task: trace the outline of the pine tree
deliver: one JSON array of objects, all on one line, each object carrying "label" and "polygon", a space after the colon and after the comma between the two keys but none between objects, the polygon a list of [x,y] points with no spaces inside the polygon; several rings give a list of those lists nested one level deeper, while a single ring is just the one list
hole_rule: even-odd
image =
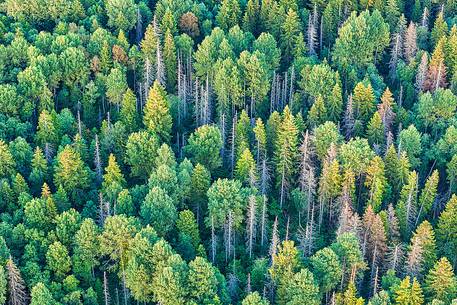
[{"label": "pine tree", "polygon": [[416,25],[415,23],[411,21],[409,25],[405,34],[403,46],[404,50],[403,49],[404,56],[407,62],[409,63],[415,58],[417,50],[417,40]]},{"label": "pine tree", "polygon": [[374,213],[373,209],[370,204],[366,209],[363,218],[363,238],[361,242],[362,250],[363,254],[367,257],[370,265],[371,273],[370,277],[371,281],[374,285],[373,290],[376,290],[376,282],[375,280],[377,271],[380,265],[382,265],[385,254],[387,249],[385,229],[380,216]]},{"label": "pine tree", "polygon": [[365,182],[365,186],[369,188],[368,200],[367,204],[372,206],[372,207],[375,212],[379,212],[387,186],[387,182],[384,173],[385,169],[384,167],[384,163],[380,157],[377,156],[372,159],[368,168],[367,169],[367,176]]},{"label": "pine tree", "polygon": [[57,156],[57,162],[54,169],[54,183],[57,185],[61,185],[68,193],[72,194],[76,194],[80,190],[85,189],[89,184],[89,173],[87,168],[84,163],[81,159],[80,154],[71,147],[72,146],[67,145]]},{"label": "pine tree", "polygon": [[266,146],[267,142],[266,131],[265,126],[261,118],[257,118],[256,123],[253,129],[254,136],[256,144],[256,159],[258,165],[267,155]]},{"label": "pine tree", "polygon": [[375,99],[373,90],[371,84],[366,85],[360,82],[356,86],[354,90],[353,100],[354,102],[355,114],[357,118],[365,122],[368,122],[372,115],[375,110]]},{"label": "pine tree", "polygon": [[418,219],[422,219],[423,217],[428,215],[432,208],[436,198],[437,194],[437,190],[439,179],[439,175],[438,170],[434,170],[432,174],[428,178],[426,182],[419,198],[419,206]]},{"label": "pine tree", "polygon": [[110,154],[107,167],[105,169],[105,173],[103,177],[103,182],[102,186],[104,190],[104,192],[107,197],[109,201],[113,202],[117,197],[120,191],[125,187],[126,183],[122,173],[114,155]]},{"label": "pine tree", "polygon": [[375,149],[377,151],[379,151],[385,141],[385,127],[382,121],[381,115],[380,115],[379,111],[375,112],[367,126],[367,136],[370,143]]},{"label": "pine tree", "polygon": [[428,300],[432,300],[435,299],[440,300],[446,303],[450,303],[454,299],[457,294],[457,280],[453,271],[453,268],[445,256],[437,262],[426,277],[424,289]]},{"label": "pine tree", "polygon": [[[305,304],[316,305],[320,304],[319,289],[316,284],[312,273],[308,269],[303,268],[298,272],[293,275],[293,277],[283,284],[286,287],[278,287],[278,304],[288,304],[292,305]],[[281,291],[284,295],[279,295]]]},{"label": "pine tree", "polygon": [[253,249],[256,235],[257,225],[257,219],[256,210],[257,206],[256,197],[252,195],[250,195],[248,200],[249,202],[247,207],[246,226],[246,230],[247,238],[246,236],[247,251],[249,254],[249,258],[252,258]]},{"label": "pine tree", "polygon": [[445,65],[450,68],[449,69],[450,75],[454,75],[457,71],[457,27],[455,24],[452,28],[446,41],[445,48],[444,47],[445,55]]},{"label": "pine tree", "polygon": [[434,26],[431,32],[431,38],[432,46],[436,46],[439,40],[447,35],[448,30],[448,26],[445,20],[444,19],[444,14],[442,10],[438,13],[438,15],[434,23]]},{"label": "pine tree", "polygon": [[289,279],[293,274],[299,270],[300,266],[299,252],[293,241],[287,239],[277,246],[277,253],[273,255],[272,260],[272,264],[269,270],[269,273],[275,282],[280,285],[287,283]]},{"label": "pine tree", "polygon": [[393,96],[389,88],[386,88],[386,89],[381,97],[381,102],[378,106],[378,111],[385,129],[386,133],[386,134],[391,131],[391,129],[395,115],[393,108],[395,102],[393,98]]},{"label": "pine tree", "polygon": [[235,171],[235,178],[242,182],[248,186],[255,187],[257,180],[256,164],[251,152],[247,147],[241,154],[237,161]]},{"label": "pine tree", "polygon": [[57,241],[50,245],[46,254],[46,260],[47,266],[50,270],[54,272],[55,276],[59,279],[63,279],[67,273],[71,270],[71,262],[69,254],[67,248],[58,241]]},{"label": "pine tree", "polygon": [[28,296],[26,290],[26,286],[22,278],[19,270],[14,262],[10,256],[6,264],[6,268],[8,276],[8,281],[9,303],[12,305],[24,305],[28,304]]},{"label": "pine tree", "polygon": [[416,78],[415,83],[415,87],[417,92],[422,92],[424,89],[424,84],[427,77],[428,65],[428,56],[426,52],[423,52],[422,54],[420,63],[417,70]]},{"label": "pine tree", "polygon": [[148,99],[145,106],[143,119],[144,123],[147,128],[152,134],[157,135],[162,141],[169,142],[171,135],[172,123],[172,119],[169,110],[169,106],[163,89],[160,84],[156,81],[151,89],[149,93]]},{"label": "pine tree", "polygon": [[336,287],[340,280],[342,275],[342,271],[339,259],[333,250],[327,247],[320,250],[315,253],[310,259],[311,264],[313,273],[320,288],[321,293],[327,293]]},{"label": "pine tree", "polygon": [[87,280],[93,279],[95,275],[94,272],[94,268],[99,264],[97,255],[98,255],[99,242],[98,241],[98,234],[99,230],[95,223],[92,219],[85,219],[82,223],[79,229],[76,233],[74,238],[73,263],[74,273],[80,275]]},{"label": "pine tree", "polygon": [[395,289],[394,294],[395,305],[420,305],[424,303],[422,290],[419,283],[414,277],[412,284],[409,276],[406,276],[401,282],[399,286]]},{"label": "pine tree", "polygon": [[231,28],[239,23],[241,16],[241,12],[240,5],[238,0],[224,0],[221,2],[221,6],[218,13],[216,17],[216,23],[222,30],[227,31]]},{"label": "pine tree", "polygon": [[257,291],[250,293],[243,299],[243,300],[241,304],[244,305],[269,305],[270,303],[265,299],[261,297]]},{"label": "pine tree", "polygon": [[197,220],[199,223],[201,215],[201,211],[204,206],[206,202],[206,193],[210,186],[210,182],[211,176],[209,171],[201,164],[197,163],[192,174],[191,180],[192,190],[193,190],[190,197],[190,201],[192,205],[197,216]]},{"label": "pine tree", "polygon": [[137,101],[136,97],[134,93],[131,89],[127,89],[125,92],[121,103],[120,118],[123,123],[126,127],[128,131],[132,132],[137,130],[139,126],[139,120],[137,110]]},{"label": "pine tree", "polygon": [[189,263],[188,283],[189,287],[188,287],[190,296],[198,303],[205,302],[213,299],[217,296],[218,284],[218,280],[215,268],[207,261],[203,258],[197,256],[194,260]]},{"label": "pine tree", "polygon": [[348,288],[342,293],[337,294],[336,299],[336,303],[334,304],[341,305],[363,305],[365,300],[361,297],[357,297],[357,290],[353,282],[349,283]]},{"label": "pine tree", "polygon": [[250,32],[254,34],[256,37],[259,32],[259,30],[258,25],[259,27],[258,13],[260,9],[259,0],[248,0],[243,18],[243,30],[246,32]]},{"label": "pine tree", "polygon": [[290,189],[292,180],[295,174],[295,165],[298,155],[298,131],[295,125],[294,118],[287,105],[283,113],[282,125],[279,127],[278,136],[275,145],[275,159],[276,163],[277,185],[280,195],[280,206],[282,207],[288,195],[288,190]]},{"label": "pine tree", "polygon": [[438,244],[438,248],[441,254],[446,256],[454,266],[457,262],[457,199],[457,195],[452,195],[452,196],[446,205],[445,210],[441,214],[439,218],[436,231],[436,235]]},{"label": "pine tree", "polygon": [[7,293],[7,280],[5,270],[6,269],[2,266],[0,266],[0,304],[4,304],[6,303]]},{"label": "pine tree", "polygon": [[327,121],[327,110],[322,97],[320,94],[315,100],[308,113],[308,117],[309,125],[313,127],[315,127]]},{"label": "pine tree", "polygon": [[417,228],[411,239],[413,241],[417,243],[420,248],[420,254],[421,268],[427,273],[433,266],[437,260],[437,252],[435,239],[435,235],[432,225],[427,221],[423,221]]},{"label": "pine tree", "polygon": [[300,21],[298,14],[294,10],[290,8],[287,12],[285,20],[281,27],[281,46],[284,54],[283,56],[286,63],[290,63],[293,56],[294,50],[295,42],[301,30]]},{"label": "pine tree", "polygon": [[398,6],[398,1],[394,0],[388,0],[385,2],[387,2],[384,8],[385,14],[385,18],[390,27],[391,30],[394,30],[396,28],[401,12]]},{"label": "pine tree", "polygon": [[53,297],[51,293],[48,289],[44,284],[40,282],[33,287],[31,293],[31,300],[30,305],[38,305],[45,304],[54,305],[58,304],[54,298]]},{"label": "pine tree", "polygon": [[443,37],[437,43],[432,55],[428,68],[427,76],[424,81],[423,86],[424,90],[433,92],[440,88],[445,88],[447,85],[446,74],[447,76],[447,68],[444,62],[444,43],[445,41]]},{"label": "pine tree", "polygon": [[332,143],[327,153],[327,158],[324,160],[323,165],[321,176],[319,180],[319,215],[318,226],[320,231],[323,220],[324,214],[328,213],[329,217],[329,221],[332,221],[334,216],[334,206],[335,200],[341,191],[341,182],[340,165],[336,157],[336,146]]},{"label": "pine tree", "polygon": [[396,212],[399,218],[400,224],[401,232],[404,237],[408,237],[410,235],[411,231],[415,224],[417,216],[417,194],[418,190],[417,181],[418,177],[416,172],[412,171],[409,175],[407,183],[403,187],[400,194],[400,199],[398,203],[396,208]]},{"label": "pine tree", "polygon": [[165,70],[166,74],[165,73],[166,82],[167,86],[166,87],[168,92],[173,92],[176,86],[177,70],[177,62],[176,49],[174,39],[170,30],[168,29],[165,34],[163,53]]},{"label": "pine tree", "polygon": [[31,164],[32,166],[29,178],[29,180],[32,184],[31,186],[32,190],[35,194],[38,193],[41,187],[47,178],[48,176],[48,169],[47,162],[44,155],[42,149],[37,146],[35,150]]}]

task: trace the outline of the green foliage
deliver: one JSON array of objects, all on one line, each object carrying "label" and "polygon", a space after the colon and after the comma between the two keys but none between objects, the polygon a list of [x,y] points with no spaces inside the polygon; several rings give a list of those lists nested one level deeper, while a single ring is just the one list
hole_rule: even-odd
[{"label": "green foliage", "polygon": [[338,257],[333,250],[329,248],[325,248],[315,253],[311,258],[311,263],[312,269],[320,288],[322,293],[325,293],[335,288],[339,281],[342,272]]},{"label": "green foliage", "polygon": [[394,299],[396,305],[418,305],[423,304],[424,301],[421,287],[415,277],[411,283],[409,276],[406,276],[404,280],[402,280],[398,287],[394,290]]},{"label": "green foliage", "polygon": [[154,169],[154,165],[153,161],[155,158],[157,150],[159,146],[159,142],[157,137],[148,133],[144,131],[141,131],[130,134],[128,141],[127,139],[125,158],[125,162],[131,166],[131,175],[140,178],[147,179]]},{"label": "green foliage", "polygon": [[206,167],[208,170],[212,171],[216,169],[221,166],[222,162],[220,154],[220,149],[221,151],[223,145],[222,138],[220,131],[216,126],[206,125],[200,127],[193,133],[189,136],[188,144],[185,148],[186,153],[187,153],[193,162],[199,163]]},{"label": "green foliage", "polygon": [[164,235],[171,229],[175,222],[177,217],[176,207],[174,205],[172,200],[166,193],[163,189],[157,187],[153,187],[146,196],[141,208],[140,214],[145,224],[150,224],[160,235]]},{"label": "green foliage", "polygon": [[457,245],[456,232],[457,228],[456,224],[457,218],[457,198],[454,194],[452,196],[446,205],[445,210],[441,214],[438,221],[436,233],[438,245],[438,248],[441,254],[446,256],[450,261],[454,263],[457,261],[457,257],[456,253]]},{"label": "green foliage", "polygon": [[444,257],[436,263],[434,267],[430,271],[425,280],[425,285],[424,289],[429,300],[434,300],[432,299],[440,300],[446,303],[450,303],[455,297],[457,292],[457,280],[454,273],[451,265],[448,260]]},{"label": "green foliage", "polygon": [[371,14],[368,10],[363,12],[358,16],[354,11],[338,31],[339,36],[334,43],[333,60],[341,71],[347,73],[352,69],[358,70],[366,67],[375,60],[389,44],[389,26],[384,22],[382,17],[378,10],[374,10]]},{"label": "green foliage", "polygon": [[48,250],[46,254],[46,260],[48,268],[55,273],[56,278],[63,279],[66,274],[71,270],[71,262],[69,254],[67,248],[58,241],[50,245]]},{"label": "green foliage", "polygon": [[213,222],[216,227],[221,227],[230,219],[234,228],[240,227],[243,218],[246,202],[241,188],[241,184],[238,180],[218,179],[212,184],[207,193],[208,199],[208,215],[206,221],[208,227],[210,227]]},{"label": "green foliage", "polygon": [[157,135],[159,139],[166,142],[170,140],[172,124],[172,118],[169,112],[169,107],[168,102],[165,95],[165,92],[159,83],[156,81],[153,86],[149,92],[147,101],[145,107],[143,120],[144,124],[148,130],[150,132],[154,135]]},{"label": "green foliage", "polygon": [[108,18],[108,25],[122,31],[127,32],[133,28],[135,24],[136,18],[136,6],[133,0],[104,0],[106,11]]},{"label": "green foliage", "polygon": [[208,305],[249,304],[332,304],[337,305],[452,304],[457,296],[455,269],[457,262],[457,120],[457,46],[456,5],[454,0],[308,0],[140,0],[5,0],[0,29],[0,304],[31,305],[164,304]]}]

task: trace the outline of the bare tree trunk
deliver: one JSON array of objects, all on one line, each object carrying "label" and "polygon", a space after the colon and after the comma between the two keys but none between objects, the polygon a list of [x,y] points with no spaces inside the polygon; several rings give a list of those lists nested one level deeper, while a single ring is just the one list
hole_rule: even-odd
[{"label": "bare tree trunk", "polygon": [[109,293],[107,277],[106,274],[106,270],[103,274],[104,282],[103,280],[104,297],[105,305],[109,305],[110,303],[110,297]]}]

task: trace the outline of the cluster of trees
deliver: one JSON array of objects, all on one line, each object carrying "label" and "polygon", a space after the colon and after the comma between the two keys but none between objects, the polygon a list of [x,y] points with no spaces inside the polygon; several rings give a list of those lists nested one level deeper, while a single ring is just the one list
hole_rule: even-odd
[{"label": "cluster of trees", "polygon": [[29,0],[6,0],[1,4],[0,35],[0,304],[26,305],[232,304],[251,305],[284,304],[386,305],[457,304],[457,126],[457,3],[452,0],[220,0]]}]

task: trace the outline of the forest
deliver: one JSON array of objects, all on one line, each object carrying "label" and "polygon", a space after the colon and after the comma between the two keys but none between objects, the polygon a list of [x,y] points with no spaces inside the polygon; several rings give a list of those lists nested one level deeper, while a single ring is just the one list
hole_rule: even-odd
[{"label": "forest", "polygon": [[457,0],[0,0],[0,305],[457,305],[457,20]]}]

